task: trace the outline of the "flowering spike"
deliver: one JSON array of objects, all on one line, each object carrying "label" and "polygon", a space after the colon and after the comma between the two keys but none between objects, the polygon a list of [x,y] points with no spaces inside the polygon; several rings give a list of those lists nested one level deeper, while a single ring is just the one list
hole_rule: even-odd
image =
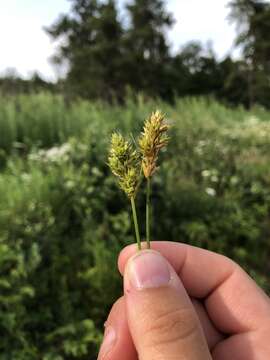
[{"label": "flowering spike", "polygon": [[112,173],[118,178],[120,188],[126,193],[129,198],[135,197],[137,189],[139,183],[140,173],[140,158],[138,153],[133,147],[129,141],[125,140],[121,134],[117,133],[113,133],[111,139],[111,143],[108,160],[108,164],[111,169]]},{"label": "flowering spike", "polygon": [[142,167],[144,174],[146,178],[150,178],[154,173],[156,169],[156,165],[158,157],[159,150],[163,148],[168,144],[169,138],[166,134],[169,128],[168,124],[164,123],[166,117],[159,111],[155,111],[157,112],[152,113],[150,117],[146,120],[143,131],[139,139],[139,145],[142,156]]}]

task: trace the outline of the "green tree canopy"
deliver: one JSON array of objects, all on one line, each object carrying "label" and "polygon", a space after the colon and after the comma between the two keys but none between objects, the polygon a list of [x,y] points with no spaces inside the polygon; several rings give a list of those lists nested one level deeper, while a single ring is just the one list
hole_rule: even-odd
[{"label": "green tree canopy", "polygon": [[132,89],[144,91],[150,95],[166,95],[167,88],[164,83],[166,81],[165,62],[169,60],[169,49],[166,39],[165,32],[173,23],[171,15],[166,11],[163,0],[134,0],[126,6],[126,14],[128,18],[128,24],[125,28],[119,20],[115,0],[108,0],[104,2],[96,0],[72,0],[71,14],[60,17],[47,31],[53,39],[58,40],[60,44],[54,61],[58,63],[66,63],[68,68],[66,83],[72,92],[81,96],[89,98],[101,97],[107,99],[114,97],[121,98],[125,89],[129,85]]},{"label": "green tree canopy", "polygon": [[117,18],[117,14],[116,5],[114,0],[109,0],[104,3],[94,0],[72,0],[73,5],[70,14],[60,17],[47,31],[55,40],[59,40],[61,45],[59,46],[58,53],[55,57],[55,62],[67,62],[68,69],[67,78],[67,84],[69,89],[74,93],[81,96],[90,98],[101,97],[106,99],[111,98],[112,94],[117,95],[122,91],[121,86],[121,44],[122,28],[120,23]]},{"label": "green tree canopy", "polygon": [[130,25],[125,35],[125,44],[127,64],[130,70],[128,72],[128,83],[132,85],[136,90],[142,90],[151,95],[160,95],[166,97],[169,90],[166,81],[170,56],[169,52],[169,48],[166,37],[166,31],[172,26],[173,22],[172,15],[165,9],[164,1],[160,0],[134,0],[126,6],[130,19]]},{"label": "green tree canopy", "polygon": [[231,13],[230,17],[238,25],[239,33],[236,41],[236,45],[242,48],[243,53],[249,73],[249,88],[248,90],[250,103],[260,102],[266,105],[269,104],[270,99],[269,95],[270,85],[270,42],[269,38],[270,30],[270,5],[268,2],[260,0],[234,0],[230,2]]}]

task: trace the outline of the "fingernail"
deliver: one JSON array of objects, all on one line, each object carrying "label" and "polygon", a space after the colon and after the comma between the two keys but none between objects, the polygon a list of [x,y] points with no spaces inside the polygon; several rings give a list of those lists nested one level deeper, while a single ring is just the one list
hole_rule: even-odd
[{"label": "fingernail", "polygon": [[98,358],[98,360],[102,360],[105,359],[106,355],[111,351],[114,346],[116,342],[116,333],[113,327],[112,326],[108,326],[105,331],[104,338],[103,342],[101,346]]},{"label": "fingernail", "polygon": [[128,283],[128,287],[130,286],[136,289],[142,290],[148,288],[156,288],[164,286],[167,286],[170,281],[170,271],[166,260],[158,253],[150,250],[146,250],[141,252],[131,259],[128,265],[126,274]]}]

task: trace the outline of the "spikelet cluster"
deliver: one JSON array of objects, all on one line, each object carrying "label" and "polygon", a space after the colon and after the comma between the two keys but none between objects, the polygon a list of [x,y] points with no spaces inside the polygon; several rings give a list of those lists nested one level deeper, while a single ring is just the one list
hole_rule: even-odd
[{"label": "spikelet cluster", "polygon": [[143,131],[140,136],[139,141],[139,145],[142,157],[142,166],[143,172],[146,178],[151,177],[154,173],[157,167],[158,154],[161,149],[166,146],[170,138],[166,135],[169,128],[169,125],[165,123],[165,116],[159,111],[157,111],[151,114],[151,115],[145,122]]},{"label": "spikelet cluster", "polygon": [[112,172],[118,179],[120,188],[124,191],[129,198],[135,197],[138,185],[140,178],[140,157],[137,151],[133,147],[131,143],[125,139],[121,134],[117,133],[113,133],[111,139],[111,143],[108,160],[108,164]]}]

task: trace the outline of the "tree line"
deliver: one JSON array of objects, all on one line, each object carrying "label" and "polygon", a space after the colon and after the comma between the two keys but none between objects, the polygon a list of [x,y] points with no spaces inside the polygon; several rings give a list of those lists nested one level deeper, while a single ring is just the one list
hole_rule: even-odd
[{"label": "tree line", "polygon": [[210,95],[230,104],[242,104],[248,108],[257,103],[270,108],[270,3],[262,0],[230,0],[230,20],[237,24],[238,34],[235,45],[241,49],[241,58],[236,60],[230,55],[219,61],[211,47],[206,47],[198,42],[191,42],[182,47],[176,54],[172,54],[166,35],[174,23],[173,15],[167,11],[165,0],[136,0],[126,1],[124,15],[120,15],[118,3],[114,0],[71,0],[71,9],[69,13],[61,16],[45,30],[52,39],[57,41],[58,49],[52,60],[57,65],[66,68],[66,75],[54,87],[68,96],[92,99],[102,98],[109,101],[116,100],[122,102],[130,88],[134,92],[141,92],[150,97],[158,97],[171,102],[177,96]]}]

